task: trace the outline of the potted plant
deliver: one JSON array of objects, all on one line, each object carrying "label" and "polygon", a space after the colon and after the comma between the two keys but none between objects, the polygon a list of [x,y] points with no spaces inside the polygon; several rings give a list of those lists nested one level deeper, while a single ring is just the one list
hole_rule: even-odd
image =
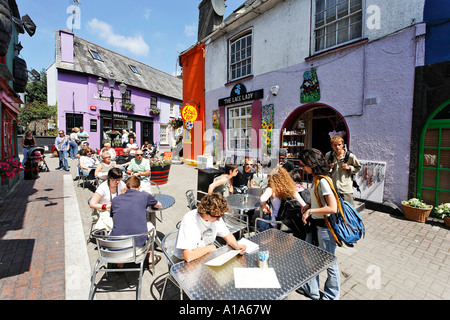
[{"label": "potted plant", "polygon": [[450,203],[442,203],[437,207],[435,208],[435,212],[437,215],[438,216],[444,219],[444,222],[447,227],[450,227]]},{"label": "potted plant", "polygon": [[21,164],[19,160],[12,157],[7,157],[7,158],[0,160],[0,174],[1,182],[2,184],[18,175],[22,169],[22,168]]},{"label": "potted plant", "polygon": [[152,158],[151,160],[150,158],[150,163],[151,169],[150,180],[153,181],[158,184],[158,185],[167,183],[170,171],[170,168],[172,161],[167,159],[161,158]]},{"label": "potted plant", "polygon": [[407,201],[402,201],[402,206],[405,218],[414,221],[424,223],[427,219],[433,207],[432,205],[429,205],[420,200],[416,198],[412,198]]},{"label": "potted plant", "polygon": [[149,111],[151,111],[149,112],[155,115],[159,115],[161,111],[160,109],[155,107],[151,107]]},{"label": "potted plant", "polygon": [[122,108],[128,111],[130,111],[134,110],[135,104],[131,102],[126,102],[122,103]]}]

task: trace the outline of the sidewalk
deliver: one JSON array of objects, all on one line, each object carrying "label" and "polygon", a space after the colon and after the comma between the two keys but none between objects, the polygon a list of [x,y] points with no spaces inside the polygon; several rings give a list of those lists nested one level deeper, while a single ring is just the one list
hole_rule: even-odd
[{"label": "sidewalk", "polygon": [[[46,154],[46,160],[51,172],[41,174],[38,180],[22,180],[5,199],[0,200],[0,300],[60,300],[87,299],[91,270],[97,257],[94,243],[86,243],[91,221],[87,200],[93,195],[92,191],[77,186],[77,181],[72,181],[75,176],[76,162],[69,159],[70,174],[63,171],[53,171],[57,166],[57,159]],[[439,300],[450,299],[450,230],[440,223],[429,221],[424,224],[410,221],[384,213],[365,209],[362,214],[366,227],[366,236],[353,248],[339,248],[336,253],[341,274],[341,300],[398,300],[402,299]],[[176,224],[188,210],[185,195],[185,190],[197,188],[197,172],[194,167],[186,165],[172,165],[168,184],[160,186],[161,192],[174,195],[176,204],[163,212],[163,220],[157,222],[157,230],[165,234],[175,228]],[[135,278],[121,274],[103,278],[111,291],[99,290],[94,297],[98,300],[135,300],[134,286]],[[156,266],[155,276],[146,270],[144,274],[142,293],[142,300],[158,300],[168,270],[165,257]],[[169,286],[163,300],[180,298],[174,286]],[[289,300],[309,300],[295,292],[288,296]],[[321,276],[322,285],[326,275],[325,271]]]}]

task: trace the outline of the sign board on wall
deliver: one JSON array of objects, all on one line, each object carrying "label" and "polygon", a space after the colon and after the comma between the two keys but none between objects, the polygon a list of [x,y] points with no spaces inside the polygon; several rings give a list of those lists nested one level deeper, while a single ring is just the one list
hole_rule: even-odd
[{"label": "sign board on wall", "polygon": [[361,165],[361,169],[355,176],[355,180],[358,184],[360,188],[361,193],[354,188],[354,197],[379,203],[383,202],[384,186],[385,177],[386,169],[386,162],[373,161],[365,160],[359,160]]},{"label": "sign board on wall", "polygon": [[220,98],[218,102],[219,106],[223,106],[231,104],[236,103],[254,100],[263,98],[263,89],[258,90],[249,92],[247,92],[246,86],[238,82],[232,89],[229,97],[221,99]]}]

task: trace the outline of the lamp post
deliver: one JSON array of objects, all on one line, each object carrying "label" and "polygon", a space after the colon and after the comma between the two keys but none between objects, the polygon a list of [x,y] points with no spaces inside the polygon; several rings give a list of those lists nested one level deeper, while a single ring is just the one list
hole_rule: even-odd
[{"label": "lamp post", "polygon": [[[114,97],[113,93],[116,81],[113,73],[111,73],[108,80],[110,91],[111,116],[111,131],[114,131],[114,120],[113,105],[116,99],[117,100],[125,100],[125,94],[127,86],[122,82],[119,86],[120,92],[122,96],[123,97],[119,98]],[[97,88],[100,98],[102,98],[102,95],[105,83],[100,76],[97,82]]]}]

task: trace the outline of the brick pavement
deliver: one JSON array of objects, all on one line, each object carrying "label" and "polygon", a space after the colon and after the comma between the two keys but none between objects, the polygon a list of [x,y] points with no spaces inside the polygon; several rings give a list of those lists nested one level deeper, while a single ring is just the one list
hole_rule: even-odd
[{"label": "brick pavement", "polygon": [[[450,230],[441,223],[431,219],[424,224],[410,221],[384,213],[365,209],[362,214],[367,230],[366,236],[353,248],[339,248],[336,253],[341,273],[341,299],[346,300],[394,300],[407,299],[430,300],[450,300]],[[65,172],[53,171],[58,163],[51,156],[46,158],[52,171],[48,173],[41,173],[39,180],[21,181],[8,197],[0,201],[0,300],[23,299],[34,300],[57,299],[69,299],[71,288],[77,282],[69,282],[66,289],[64,280],[68,267],[64,268],[64,210],[63,177]],[[176,202],[174,206],[164,212],[162,222],[158,222],[157,229],[164,233],[171,231],[187,210],[184,192],[190,188],[196,188],[196,171],[192,166],[182,165],[172,167],[168,184],[161,186],[161,191],[175,196]],[[162,284],[167,274],[167,265],[164,258],[156,267],[156,275],[144,271],[142,299],[147,300],[159,299]],[[132,278],[119,275],[108,278],[112,291],[107,293],[99,290],[94,299],[107,300],[135,299],[135,293],[122,291],[135,283]],[[90,210],[87,205],[87,199],[92,196],[92,191],[78,187],[74,180],[73,185],[78,203],[83,235],[80,238],[86,239],[90,224]],[[94,265],[97,254],[93,243],[88,243],[87,250],[90,267]],[[176,288],[172,287],[163,299],[179,299]],[[292,300],[306,300],[307,298],[293,292],[287,299]],[[71,174],[75,176],[74,162],[69,160],[72,165]],[[322,287],[326,273],[322,272],[321,277]]]},{"label": "brick pavement", "polygon": [[0,300],[65,300],[64,232],[64,196],[62,186],[63,171],[53,171],[45,174],[40,174],[40,178],[36,180],[21,180],[7,197],[0,201]]}]

